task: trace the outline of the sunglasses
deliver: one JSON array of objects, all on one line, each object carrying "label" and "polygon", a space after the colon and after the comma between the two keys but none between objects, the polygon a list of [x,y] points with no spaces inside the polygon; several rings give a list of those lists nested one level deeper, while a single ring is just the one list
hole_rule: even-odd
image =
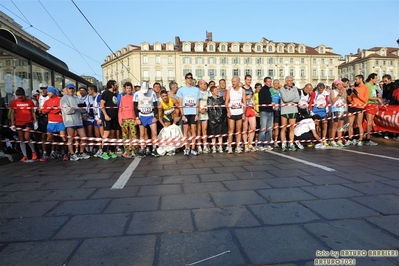
[{"label": "sunglasses", "polygon": [[192,77],[186,77],[186,79],[192,79]]}]

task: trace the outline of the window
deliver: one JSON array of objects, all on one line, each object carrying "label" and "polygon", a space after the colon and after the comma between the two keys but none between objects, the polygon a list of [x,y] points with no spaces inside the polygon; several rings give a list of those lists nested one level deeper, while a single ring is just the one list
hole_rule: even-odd
[{"label": "window", "polygon": [[155,79],[158,80],[162,80],[161,70],[160,72],[160,70],[156,70],[156,75]]},{"label": "window", "polygon": [[305,59],[303,58],[300,59],[301,64],[304,64],[305,63]]},{"label": "window", "polygon": [[320,72],[320,76],[324,77],[324,70],[321,70]]},{"label": "window", "polygon": [[42,73],[40,72],[34,72],[33,75],[34,75],[33,79],[35,79],[39,81],[40,82],[44,81],[43,80],[42,77]]},{"label": "window", "polygon": [[233,47],[233,51],[236,52],[240,51],[239,50],[238,45],[235,44]]},{"label": "window", "polygon": [[291,64],[295,62],[294,61],[293,58],[290,58],[289,61]]},{"label": "window", "polygon": [[234,76],[239,76],[239,71],[240,73],[239,69],[233,69],[233,73],[232,71],[233,75]]},{"label": "window", "polygon": [[225,69],[221,69],[220,72],[220,76],[223,78],[227,77],[226,76],[226,70]]},{"label": "window", "polygon": [[168,64],[173,64],[173,57],[172,56],[168,56]]},{"label": "window", "polygon": [[16,72],[16,76],[20,78],[25,79],[27,78],[27,72]]},{"label": "window", "polygon": [[201,79],[204,75],[204,70],[202,69],[196,69],[195,73],[197,77],[197,78]]},{"label": "window", "polygon": [[316,62],[317,64],[316,59],[314,59],[312,60],[313,64],[316,64]]},{"label": "window", "polygon": [[148,56],[143,56],[143,64],[148,64]]},{"label": "window", "polygon": [[328,74],[329,73],[328,75],[331,77],[333,76],[333,70],[329,70]]},{"label": "window", "polygon": [[183,69],[183,76],[184,76],[188,73],[192,73],[192,69]]},{"label": "window", "polygon": [[245,49],[244,47],[245,51],[246,52],[250,52],[251,50],[250,51],[250,46],[249,45],[245,45]]},{"label": "window", "polygon": [[329,64],[333,64],[333,60],[331,59],[329,59]]},{"label": "window", "polygon": [[143,79],[145,80],[149,80],[149,75],[148,70],[144,70],[143,73]]},{"label": "window", "polygon": [[291,45],[289,48],[289,52],[292,53],[293,51],[293,47]]},{"label": "window", "polygon": [[273,47],[274,46],[270,45],[268,47],[268,52],[273,52]]},{"label": "window", "polygon": [[279,76],[282,77],[284,76],[284,72],[283,69],[279,69]]},{"label": "window", "polygon": [[261,52],[262,50],[262,49],[261,45],[257,45],[256,50],[257,52]]},{"label": "window", "polygon": [[252,63],[251,60],[252,62],[251,58],[248,57],[244,59],[244,64],[251,64]]},{"label": "window", "polygon": [[279,63],[282,64],[283,62],[283,58],[279,58]]},{"label": "window", "polygon": [[226,46],[224,45],[222,45],[220,50],[223,52],[227,51],[226,50]]},{"label": "window", "polygon": [[216,69],[209,69],[208,71],[208,75],[212,80],[216,75]]},{"label": "window", "polygon": [[320,53],[324,53],[324,48],[322,46],[320,49]]},{"label": "window", "polygon": [[304,53],[304,47],[302,45],[300,48],[300,53]]},{"label": "window", "polygon": [[383,61],[383,65],[385,66],[386,65],[386,61],[384,59]]},{"label": "window", "polygon": [[301,69],[300,74],[301,77],[305,77],[305,70],[303,69]]},{"label": "window", "polygon": [[203,64],[203,58],[201,57],[197,57],[196,60],[196,64]]},{"label": "window", "polygon": [[221,57],[220,60],[220,64],[228,64],[228,61],[226,57]]},{"label": "window", "polygon": [[263,69],[257,69],[256,72],[258,78],[264,77],[263,76]]},{"label": "window", "polygon": [[212,44],[210,44],[208,48],[209,51],[214,51],[214,45]]},{"label": "window", "polygon": [[325,62],[325,60],[323,59],[321,59],[321,64],[324,64]]},{"label": "window", "polygon": [[196,51],[202,51],[202,45],[201,44],[197,44],[196,49]]},{"label": "window", "polygon": [[183,63],[186,64],[191,64],[191,58],[189,57],[184,57],[183,59]]},{"label": "window", "polygon": [[379,65],[379,61],[377,60],[375,60],[375,65],[378,66]]},{"label": "window", "polygon": [[233,64],[240,64],[240,61],[238,57],[234,57],[233,60]]},{"label": "window", "polygon": [[390,61],[390,66],[393,66],[393,61]]},{"label": "window", "polygon": [[274,58],[269,58],[268,60],[268,64],[274,64]]},{"label": "window", "polygon": [[161,62],[160,56],[156,56],[155,60],[156,64],[160,64]]},{"label": "window", "polygon": [[289,70],[289,75],[292,76],[294,76],[294,70],[292,69]]},{"label": "window", "polygon": [[270,77],[274,77],[274,70],[270,69],[268,71],[268,76]]},{"label": "window", "polygon": [[190,51],[190,45],[189,44],[185,44],[184,47],[184,51]]},{"label": "window", "polygon": [[283,47],[281,46],[279,46],[278,50],[279,48],[279,52],[283,52]]},{"label": "window", "polygon": [[248,74],[252,76],[252,70],[250,69],[245,69],[244,71],[246,76]]},{"label": "window", "polygon": [[263,64],[263,58],[259,58],[261,57],[257,58],[256,59],[256,64]]},{"label": "window", "polygon": [[7,59],[6,62],[6,66],[11,66],[11,60]]},{"label": "window", "polygon": [[211,64],[215,64],[215,58],[213,57],[209,57],[208,59],[208,63]]},{"label": "window", "polygon": [[173,70],[169,70],[168,73],[168,80],[174,80],[175,79],[174,75],[174,71]]},{"label": "window", "polygon": [[317,70],[315,69],[313,69],[312,74],[312,76],[316,77],[317,75]]}]

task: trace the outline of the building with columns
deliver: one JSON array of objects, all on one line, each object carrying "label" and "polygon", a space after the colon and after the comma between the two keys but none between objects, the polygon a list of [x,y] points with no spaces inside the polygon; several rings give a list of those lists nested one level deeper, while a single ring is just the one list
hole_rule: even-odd
[{"label": "building with columns", "polygon": [[184,84],[184,75],[190,71],[196,79],[215,80],[226,79],[228,85],[233,76],[237,75],[243,79],[246,74],[251,74],[254,82],[263,82],[263,78],[267,76],[282,80],[288,75],[293,76],[297,86],[302,87],[307,83],[315,84],[319,82],[330,84],[338,77],[338,68],[340,55],[332,52],[332,48],[328,47],[323,44],[313,47],[293,42],[276,42],[263,38],[258,42],[219,42],[213,41],[211,32],[207,32],[206,41],[181,41],[179,37],[175,37],[175,43],[170,42],[164,43],[156,42],[152,44],[144,42],[139,45],[129,45],[106,57],[102,65],[104,82],[112,78],[122,85],[127,81],[133,82],[142,81],[147,81],[151,84],[158,81],[165,86],[172,80],[178,81],[179,85]]},{"label": "building with columns", "polygon": [[369,49],[358,50],[356,54],[346,55],[344,59],[338,68],[338,73],[339,77],[346,77],[352,81],[356,75],[361,74],[365,76],[365,78],[371,73],[376,73],[380,79],[384,74],[390,74],[394,80],[399,78],[399,48],[387,47],[374,47]]}]

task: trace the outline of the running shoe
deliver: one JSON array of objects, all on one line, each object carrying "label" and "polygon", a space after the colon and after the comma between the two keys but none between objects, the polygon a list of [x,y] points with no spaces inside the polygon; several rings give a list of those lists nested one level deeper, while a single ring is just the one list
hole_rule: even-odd
[{"label": "running shoe", "polygon": [[197,148],[198,154],[202,154],[203,152],[201,147],[200,144]]},{"label": "running shoe", "polygon": [[370,146],[377,146],[378,144],[378,143],[371,141],[373,140],[369,140],[365,142],[365,145]]},{"label": "running shoe", "polygon": [[354,145],[354,142],[352,140],[348,140],[347,142],[346,140],[345,146],[349,146]]},{"label": "running shoe", "polygon": [[184,152],[184,156],[189,156],[190,152],[190,150],[189,149],[185,149]]},{"label": "running shoe", "polygon": [[358,141],[357,139],[353,139],[353,144],[355,147]]},{"label": "running shoe", "polygon": [[45,162],[50,161],[51,158],[49,158],[51,157],[46,154],[45,153],[42,157],[42,159],[41,157],[39,161],[41,162]]},{"label": "running shoe", "polygon": [[357,146],[361,147],[361,145],[362,147],[364,143],[363,142],[363,141],[359,140],[356,145]]},{"label": "running shoe", "polygon": [[94,157],[101,158],[102,158],[102,152],[103,154],[102,150],[98,150],[94,155]]},{"label": "running shoe", "polygon": [[274,147],[277,148],[279,147],[279,145],[277,141],[274,142]]},{"label": "running shoe", "polygon": [[247,145],[245,145],[244,152],[246,153],[250,152],[249,146]]},{"label": "running shoe", "polygon": [[313,143],[311,142],[309,143],[308,143],[307,147],[312,148],[313,147]]},{"label": "running shoe", "polygon": [[217,150],[215,146],[212,147],[212,152],[213,154],[217,153]]},{"label": "running shoe", "polygon": [[156,158],[161,156],[160,153],[159,155],[156,148],[153,148],[151,155],[152,157],[156,157]]},{"label": "running shoe", "polygon": [[56,151],[51,151],[50,155],[51,159],[57,159],[58,157],[58,155]]},{"label": "running shoe", "polygon": [[228,149],[228,154],[233,154],[233,150],[231,146],[229,146]]},{"label": "running shoe", "polygon": [[237,146],[235,150],[235,153],[241,154],[243,152],[241,148],[242,147]]},{"label": "running shoe", "polygon": [[210,152],[210,148],[209,150],[208,146],[204,146],[203,151],[204,154],[209,154]]},{"label": "running shoe", "polygon": [[294,144],[290,144],[289,146],[289,150],[292,151],[296,151],[297,150]]},{"label": "running shoe", "polygon": [[327,146],[325,146],[321,143],[319,143],[315,145],[315,148],[318,149],[322,149],[326,147]]},{"label": "running shoe", "polygon": [[146,147],[145,151],[146,155],[150,156],[151,154],[150,148],[148,147]]},{"label": "running shoe", "polygon": [[78,161],[79,160],[79,156],[78,158],[77,154],[73,154],[71,155],[70,156],[70,160],[73,161]]},{"label": "running shoe", "polygon": [[35,161],[38,159],[37,154],[36,152],[32,152],[32,160]]},{"label": "running shoe", "polygon": [[386,135],[385,134],[384,139],[389,139],[389,137],[390,136]]},{"label": "running shoe", "polygon": [[219,153],[223,153],[224,151],[223,152],[223,147],[221,146],[219,146],[217,150],[218,150]]},{"label": "running shoe", "polygon": [[193,156],[198,156],[198,152],[194,150],[191,150],[190,154]]},{"label": "running shoe", "polygon": [[330,144],[330,146],[334,147],[338,147],[338,145],[335,141],[331,141]]},{"label": "running shoe", "polygon": [[283,144],[281,148],[283,152],[286,152],[287,151],[287,147],[284,145]]},{"label": "running shoe", "polygon": [[250,151],[252,152],[256,152],[257,150],[254,146],[250,145],[249,148]]},{"label": "running shoe", "polygon": [[118,157],[115,153],[111,152],[108,153],[110,154],[108,154],[110,158],[114,159]]},{"label": "running shoe", "polygon": [[340,147],[344,147],[344,145],[341,140],[340,140],[336,142],[337,146]]},{"label": "running shoe", "polygon": [[20,161],[20,162],[24,162],[28,161],[28,157],[27,156],[23,156],[21,160]]},{"label": "running shoe", "polygon": [[101,155],[101,158],[105,160],[109,160],[110,158],[110,156],[106,153],[104,151]]},{"label": "running shoe", "polygon": [[77,155],[79,159],[89,159],[90,158],[90,154],[89,156],[88,154],[83,152],[84,153],[81,153]]},{"label": "running shoe", "polygon": [[269,151],[273,150],[273,147],[269,146],[271,145],[266,145],[263,147],[263,151]]},{"label": "running shoe", "polygon": [[295,141],[295,143],[299,149],[302,149],[300,150],[304,149],[304,147],[299,141]]},{"label": "running shoe", "polygon": [[138,154],[139,158],[143,158],[146,157],[146,153],[145,150],[140,148],[138,152]]},{"label": "running shoe", "polygon": [[69,158],[68,154],[64,154],[62,159],[64,160],[62,161],[68,161],[69,159]]},{"label": "running shoe", "polygon": [[326,142],[328,141],[323,141],[323,145],[327,147],[330,145]]}]

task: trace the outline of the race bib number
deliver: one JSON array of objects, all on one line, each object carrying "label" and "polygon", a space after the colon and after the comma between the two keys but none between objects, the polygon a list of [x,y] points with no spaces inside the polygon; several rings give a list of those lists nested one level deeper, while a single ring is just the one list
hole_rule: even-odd
[{"label": "race bib number", "polygon": [[184,106],[192,107],[196,107],[196,100],[194,96],[185,96],[184,99]]},{"label": "race bib number", "polygon": [[237,100],[235,101],[231,101],[230,104],[230,108],[233,109],[240,109],[241,107],[241,100]]},{"label": "race bib number", "polygon": [[326,106],[326,100],[323,95],[318,95],[316,100],[315,102],[315,106],[319,108],[325,108]]},{"label": "race bib number", "polygon": [[152,112],[152,107],[150,106],[143,106],[139,108],[140,112],[143,114],[148,114]]}]

